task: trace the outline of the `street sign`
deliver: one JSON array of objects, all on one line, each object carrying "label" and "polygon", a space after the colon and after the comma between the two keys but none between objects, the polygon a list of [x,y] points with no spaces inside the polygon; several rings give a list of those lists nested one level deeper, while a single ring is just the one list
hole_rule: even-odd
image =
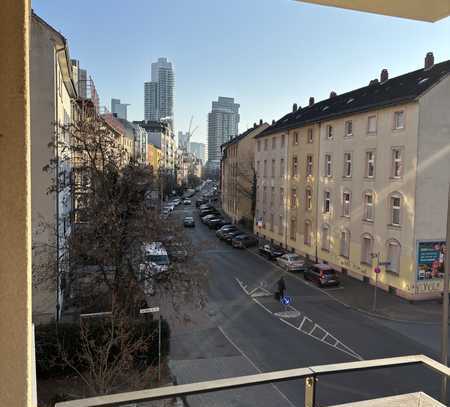
[{"label": "street sign", "polygon": [[374,268],[374,272],[377,274],[381,272],[380,266],[379,268],[378,266]]},{"label": "street sign", "polygon": [[284,305],[289,305],[291,302],[291,298],[289,296],[285,296],[281,298],[281,303]]},{"label": "street sign", "polygon": [[385,262],[379,262],[379,266],[387,266],[391,265],[391,262],[387,261]]},{"label": "street sign", "polygon": [[152,307],[150,308],[140,309],[140,313],[142,314],[149,313],[155,313],[160,311],[160,308],[158,307]]}]

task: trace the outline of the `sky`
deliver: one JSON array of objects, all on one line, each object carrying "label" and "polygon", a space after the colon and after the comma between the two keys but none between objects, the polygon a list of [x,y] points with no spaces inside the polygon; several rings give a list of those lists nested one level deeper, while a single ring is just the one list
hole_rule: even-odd
[{"label": "sky", "polygon": [[71,58],[79,59],[81,64],[93,78],[101,99],[101,105],[110,108],[110,98],[117,98],[128,104],[128,120],[142,120],[144,113],[144,82],[150,80],[151,64],[159,57],[167,57],[175,66],[175,130],[187,131],[193,115],[193,127],[199,126],[191,141],[207,142],[207,115],[211,108],[211,102],[219,96],[233,97],[240,106],[240,133],[261,119],[270,122],[291,111],[293,102],[305,107],[311,95],[317,101],[327,98],[332,90],[342,93],[368,84],[371,79],[378,77],[382,68],[387,68],[391,77],[421,68],[426,52],[433,51],[436,63],[450,58],[450,17],[435,23],[428,23],[320,6],[287,0],[32,0],[33,10],[68,39]]}]

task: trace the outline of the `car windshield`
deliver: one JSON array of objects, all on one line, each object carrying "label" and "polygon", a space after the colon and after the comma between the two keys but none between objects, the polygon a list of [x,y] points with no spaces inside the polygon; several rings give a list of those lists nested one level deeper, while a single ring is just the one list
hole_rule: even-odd
[{"label": "car windshield", "polygon": [[185,217],[185,221],[193,221],[193,217]]},{"label": "car windshield", "polygon": [[169,260],[167,255],[147,255],[146,258],[147,261],[160,265],[167,265],[169,264]]},{"label": "car windshield", "polygon": [[287,257],[289,261],[300,261],[302,260],[299,256],[295,255],[288,255]]}]

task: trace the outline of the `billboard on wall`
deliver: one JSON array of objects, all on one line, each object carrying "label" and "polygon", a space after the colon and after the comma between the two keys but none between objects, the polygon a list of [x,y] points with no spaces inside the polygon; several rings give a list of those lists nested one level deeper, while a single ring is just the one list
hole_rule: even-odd
[{"label": "billboard on wall", "polygon": [[438,280],[443,278],[444,270],[444,254],[446,250],[446,242],[441,240],[435,241],[417,241],[417,281],[421,281]]}]

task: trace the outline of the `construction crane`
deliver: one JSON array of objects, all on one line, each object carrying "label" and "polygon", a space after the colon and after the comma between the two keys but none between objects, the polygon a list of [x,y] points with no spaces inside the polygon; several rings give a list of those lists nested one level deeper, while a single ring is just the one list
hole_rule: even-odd
[{"label": "construction crane", "polygon": [[198,126],[196,126],[192,131],[192,124],[194,116],[191,116],[190,122],[189,125],[189,129],[187,135],[187,143],[186,147],[188,151],[189,149],[190,140],[192,136],[198,128]]}]

